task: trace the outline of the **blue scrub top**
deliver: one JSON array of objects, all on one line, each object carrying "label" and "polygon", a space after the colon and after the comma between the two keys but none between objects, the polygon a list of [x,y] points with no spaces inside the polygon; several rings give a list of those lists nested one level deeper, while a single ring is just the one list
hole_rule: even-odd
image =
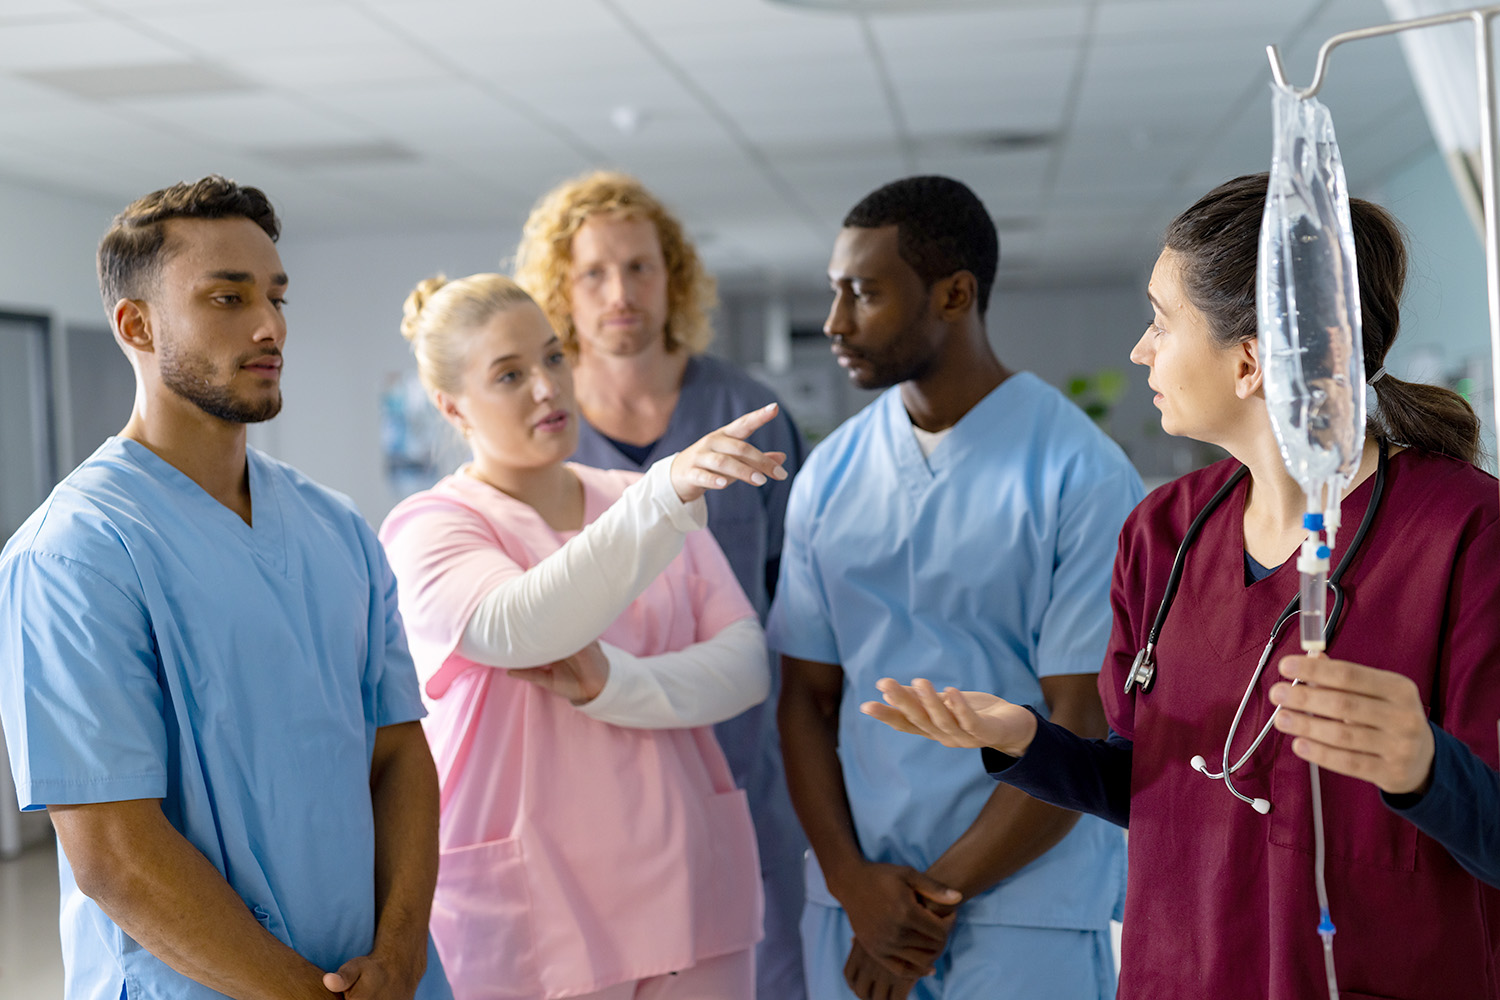
[{"label": "blue scrub top", "polygon": [[[881,698],[874,685],[880,677],[928,677],[935,685],[993,692],[1046,713],[1039,677],[1099,671],[1112,625],[1108,590],[1119,529],[1144,491],[1124,453],[1057,391],[1029,373],[1017,373],[986,396],[924,458],[897,387],[854,416],[814,450],[792,488],[779,586],[767,626],[771,646],[792,657],[841,665],[845,680],[839,720],[839,755],[859,842],[867,858],[925,869],[970,826],[995,788],[977,755],[960,754],[931,741],[899,733],[859,713],[859,703]],[[1123,847],[1119,831],[1085,816],[1059,845],[994,888],[964,904],[960,917],[971,922],[1086,929],[1105,927],[1123,893]],[[814,869],[810,872],[809,898],[836,906]]]},{"label": "blue scrub top", "polygon": [[[764,451],[785,451],[788,480],[771,481],[759,488],[741,484],[706,494],[709,528],[763,623],[770,604],[767,568],[780,558],[784,517],[792,479],[803,462],[805,450],[801,435],[783,406],[777,417],[751,435],[749,442]],[[572,460],[591,467],[643,472],[661,458],[679,451],[737,417],[778,400],[774,392],[728,362],[705,354],[689,358],[677,403],[665,432],[639,462],[624,453],[585,420],[580,423],[579,443]]]},{"label": "blue scrub top", "polygon": [[[253,528],[159,456],[133,441],[113,437],[57,487],[0,553],[0,706],[21,807],[158,798],[168,820],[218,869],[267,930],[325,971],[369,951],[374,937],[374,832],[368,774],[377,727],[419,719],[424,714],[397,610],[395,583],[374,534],[350,502],[253,449],[248,452]],[[61,854],[62,937],[70,1000],[132,996],[204,998],[221,996],[174,972],[126,936],[77,887]],[[419,997],[451,997],[434,954]]]}]

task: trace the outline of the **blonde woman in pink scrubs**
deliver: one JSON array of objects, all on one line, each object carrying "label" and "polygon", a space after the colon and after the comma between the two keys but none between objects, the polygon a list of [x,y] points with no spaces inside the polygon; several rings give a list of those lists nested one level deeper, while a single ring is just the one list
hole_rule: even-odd
[{"label": "blonde woman in pink scrubs", "polygon": [[761,453],[742,439],[774,415],[774,407],[748,414],[641,475],[566,464],[577,440],[578,415],[564,349],[537,305],[504,275],[481,274],[450,282],[426,280],[408,298],[403,326],[434,404],[471,445],[472,460],[430,490],[411,496],[390,514],[380,533],[398,578],[401,609],[430,714],[424,723],[442,781],[439,876],[430,925],[457,1000],[535,1000],[581,996],[601,1000],[751,1000],[754,945],[761,935],[761,892],[754,834],[743,791],[736,790],[711,726],[765,699],[771,682],[758,619],[705,525],[704,491],[784,477],[779,453]]}]

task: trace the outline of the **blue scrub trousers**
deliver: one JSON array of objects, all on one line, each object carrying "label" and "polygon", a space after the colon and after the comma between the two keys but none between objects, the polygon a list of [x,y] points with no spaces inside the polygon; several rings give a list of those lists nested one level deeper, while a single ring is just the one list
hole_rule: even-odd
[{"label": "blue scrub trousers", "polygon": [[[1089,931],[971,923],[960,920],[955,924],[947,948],[936,964],[936,973],[917,982],[908,1000],[1111,1000],[1116,995],[1116,972],[1109,930]],[[850,925],[842,909],[811,902],[805,907],[801,923],[809,1000],[851,1000],[854,996],[842,977],[852,940]]]}]

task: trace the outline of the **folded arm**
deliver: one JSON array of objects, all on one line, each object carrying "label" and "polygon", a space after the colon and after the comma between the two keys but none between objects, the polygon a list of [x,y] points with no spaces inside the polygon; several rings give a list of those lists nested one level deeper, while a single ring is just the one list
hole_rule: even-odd
[{"label": "folded arm", "polygon": [[578,708],[597,720],[621,726],[650,729],[695,727],[724,721],[765,700],[770,691],[770,673],[763,631],[754,617],[730,623],[709,640],[693,644],[680,651],[653,656],[638,657],[604,642],[600,645],[609,663],[608,678],[598,695]]}]

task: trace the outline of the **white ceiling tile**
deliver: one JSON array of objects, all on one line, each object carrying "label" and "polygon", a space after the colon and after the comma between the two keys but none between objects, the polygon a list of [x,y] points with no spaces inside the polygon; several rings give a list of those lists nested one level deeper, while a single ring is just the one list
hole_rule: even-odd
[{"label": "white ceiling tile", "polygon": [[46,111],[61,114],[86,105],[81,99],[52,87],[16,76],[0,74],[0,111],[17,110]]},{"label": "white ceiling tile", "polygon": [[755,65],[770,71],[807,62],[862,57],[867,53],[865,38],[857,22],[850,18],[804,20],[791,30],[783,23],[717,25],[710,27],[665,27],[650,31],[649,35],[675,61],[690,71],[724,66]]},{"label": "white ceiling tile", "polygon": [[468,83],[421,81],[376,87],[368,86],[310,87],[305,93],[316,106],[367,126],[371,132],[438,155],[463,156],[478,150],[505,152],[518,156],[545,158],[570,153],[570,147],[553,132],[526,117],[482,88]]},{"label": "white ceiling tile", "polygon": [[246,148],[260,146],[354,142],[371,138],[367,130],[354,127],[328,114],[321,113],[290,97],[277,94],[250,94],[167,99],[144,99],[121,102],[128,108],[167,127],[196,135],[207,141],[223,144],[232,148]]},{"label": "white ceiling tile", "polygon": [[807,9],[801,10],[765,0],[715,0],[711,3],[691,2],[685,3],[680,0],[613,0],[605,6],[617,8],[639,24],[655,32],[690,31],[701,28],[716,30],[731,28],[737,30],[772,29],[790,36],[818,30],[829,24],[844,23],[852,19],[845,14]]},{"label": "white ceiling tile", "polygon": [[299,90],[327,86],[357,87],[451,79],[449,70],[425,54],[403,43],[387,42],[381,44],[350,48],[282,50],[268,51],[246,48],[229,54],[222,62],[241,76],[266,86]]},{"label": "white ceiling tile", "polygon": [[772,111],[789,117],[820,108],[871,109],[885,107],[875,67],[864,52],[855,54],[828,58],[817,62],[780,66],[773,70],[747,69],[743,66],[727,65],[694,73],[694,82],[720,106],[735,114],[758,111]]},{"label": "white ceiling tile", "polygon": [[92,16],[93,12],[77,0],[7,0],[3,7],[0,7],[0,24],[10,25],[29,21],[33,22],[50,19],[61,20],[71,20]]},{"label": "white ceiling tile", "polygon": [[9,71],[95,66],[122,66],[168,62],[182,57],[184,52],[128,27],[97,18],[84,21],[62,21],[10,24],[0,31],[0,66]]},{"label": "white ceiling tile", "polygon": [[[243,17],[247,9],[242,0],[87,0],[88,5],[126,17],[166,13],[188,16],[208,11],[238,11]],[[279,16],[288,8],[308,9],[318,6],[347,4],[348,0],[257,0],[253,10],[257,12],[275,11]]]},{"label": "white ceiling tile", "polygon": [[1099,6],[1093,29],[1099,38],[1150,37],[1162,39],[1199,39],[1216,36],[1232,36],[1261,47],[1280,41],[1288,25],[1299,23],[1323,5],[1323,0],[1258,0],[1248,3],[1243,0],[1127,0],[1123,2],[1103,2]]},{"label": "white ceiling tile", "polygon": [[341,4],[336,6],[310,6],[296,9],[294,27],[288,24],[285,15],[248,16],[243,6],[217,7],[189,12],[165,11],[141,15],[138,24],[192,51],[208,57],[230,58],[248,51],[260,53],[354,50],[393,44],[402,41],[381,25],[363,16],[356,7]]},{"label": "white ceiling tile", "polygon": [[976,11],[950,10],[927,17],[876,17],[871,19],[872,29],[888,56],[907,54],[945,61],[954,54],[972,52],[972,47],[981,43],[990,53],[1007,53],[1011,50],[1028,48],[1038,43],[1075,42],[1087,31],[1090,4],[1076,1],[1061,0],[1045,5]]},{"label": "white ceiling tile", "polygon": [[[1264,43],[1282,44],[1293,80],[1310,78],[1315,47],[1331,33],[1386,20],[1381,0],[1053,0],[860,18],[752,0],[556,0],[522,5],[480,0],[202,0],[0,0],[0,171],[119,203],[169,182],[216,170],[267,188],[297,234],[394,232],[518,224],[537,194],[594,164],[635,171],[703,237],[710,259],[747,273],[819,279],[838,220],[862,194],[914,167],[963,178],[1005,224],[1006,281],[1056,281],[1059,274],[1135,272],[1152,253],[1162,224],[1215,182],[1269,164],[1270,122]],[[1352,180],[1391,168],[1431,142],[1394,42],[1354,43],[1335,52],[1327,92]],[[196,59],[263,88],[236,96],[86,101],[10,75],[30,70],[146,65]],[[274,147],[382,146],[412,149],[415,162],[296,170],[255,152]],[[1052,144],[1008,154],[982,148],[986,132],[1053,133]],[[641,108],[644,125],[629,135],[609,124],[610,111],[624,103]],[[890,83],[908,136],[899,135],[884,83]]]},{"label": "white ceiling tile", "polygon": [[993,131],[1055,131],[1061,126],[1081,49],[1079,45],[1048,45],[1032,50],[999,55],[979,66],[914,58],[890,59],[890,74],[912,133],[935,134]]}]

